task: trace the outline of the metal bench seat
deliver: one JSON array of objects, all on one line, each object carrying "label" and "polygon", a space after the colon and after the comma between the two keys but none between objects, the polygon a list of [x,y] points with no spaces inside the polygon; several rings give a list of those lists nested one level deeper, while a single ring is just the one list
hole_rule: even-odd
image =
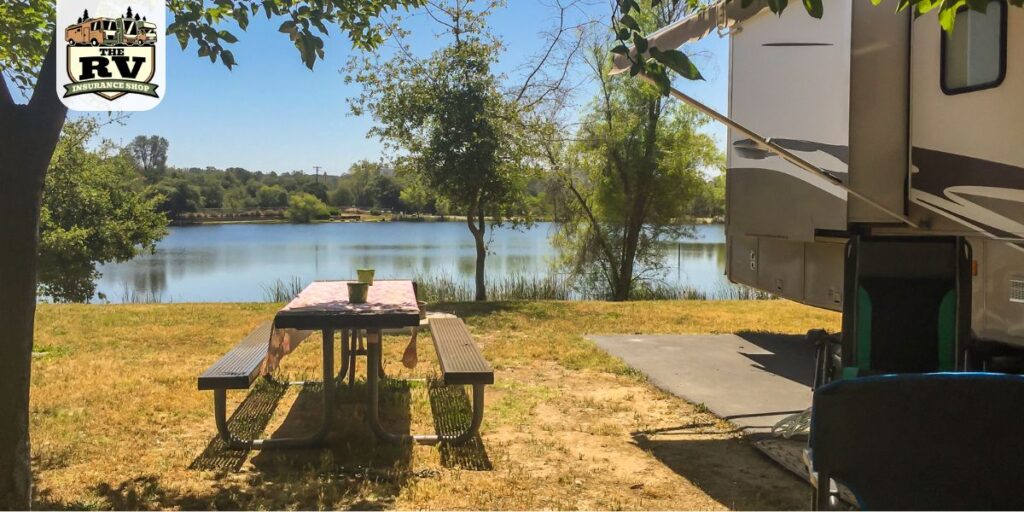
[{"label": "metal bench seat", "polygon": [[[396,434],[386,431],[380,423],[378,406],[379,378],[378,372],[370,371],[368,378],[370,401],[369,424],[379,438],[395,443],[410,441],[426,444],[444,443],[454,445],[464,444],[476,436],[482,423],[484,407],[484,386],[494,383],[493,369],[476,346],[465,324],[459,318],[434,318],[429,320],[429,326],[440,366],[444,385],[471,385],[473,389],[471,424],[459,434],[442,434],[420,435]],[[378,337],[369,343],[369,368],[375,368],[380,362],[380,341]]]},{"label": "metal bench seat", "polygon": [[443,377],[444,385],[485,385],[494,383],[494,373],[491,367],[475,344],[468,330],[462,320],[458,318],[432,318],[429,323],[433,340]]},{"label": "metal bench seat", "polygon": [[265,361],[273,328],[272,321],[266,321],[261,324],[230,351],[198,377],[198,389],[202,391],[206,390],[229,389],[248,389],[254,380],[259,377],[260,371]]},{"label": "metal bench seat", "polygon": [[[198,389],[201,391],[214,390],[215,419],[219,435],[228,447],[238,449],[278,446],[284,447],[313,445],[319,442],[326,433],[326,426],[312,436],[305,438],[257,439],[245,440],[236,438],[228,429],[226,390],[239,390],[248,389],[263,372],[274,328],[272,321],[264,321],[226,354],[198,377]],[[294,344],[311,335],[311,331],[297,331],[290,337]],[[325,351],[325,361],[332,361],[333,354]],[[325,412],[328,403],[325,393]]]}]

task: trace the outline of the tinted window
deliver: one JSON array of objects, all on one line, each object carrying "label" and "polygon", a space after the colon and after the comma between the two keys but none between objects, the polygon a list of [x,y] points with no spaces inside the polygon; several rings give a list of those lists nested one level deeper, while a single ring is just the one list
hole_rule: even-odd
[{"label": "tinted window", "polygon": [[984,13],[966,9],[961,10],[957,15],[952,34],[943,35],[942,50],[942,88],[948,95],[998,86],[1005,74],[1006,28],[1006,7],[1003,0],[992,0]]}]

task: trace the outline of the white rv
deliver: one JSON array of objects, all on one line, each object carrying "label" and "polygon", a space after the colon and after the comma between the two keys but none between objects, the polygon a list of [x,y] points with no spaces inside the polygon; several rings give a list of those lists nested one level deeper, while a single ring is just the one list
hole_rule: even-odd
[{"label": "white rv", "polygon": [[[727,214],[728,278],[806,304],[841,311],[858,296],[850,294],[847,246],[851,237],[934,240],[954,239],[964,247],[970,291],[967,296],[969,338],[1024,349],[1024,29],[1024,9],[1009,7],[1005,0],[991,0],[986,12],[960,11],[952,36],[943,33],[934,13],[914,20],[909,13],[895,14],[891,5],[874,6],[868,1],[826,0],[823,19],[815,20],[796,3],[778,17],[760,1],[745,9],[736,1],[717,5],[651,35],[650,44],[665,51],[714,32],[727,33],[731,43],[729,112],[717,118],[728,123]],[[912,269],[930,262],[927,252],[895,253],[886,255],[878,265]]]}]

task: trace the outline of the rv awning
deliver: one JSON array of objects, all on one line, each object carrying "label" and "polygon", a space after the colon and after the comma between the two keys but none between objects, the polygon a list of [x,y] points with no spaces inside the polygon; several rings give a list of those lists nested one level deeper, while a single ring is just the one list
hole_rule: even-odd
[{"label": "rv awning", "polygon": [[[663,51],[675,49],[687,43],[698,41],[717,29],[729,29],[741,22],[752,17],[768,7],[764,0],[756,0],[744,9],[740,0],[721,0],[684,19],[663,28],[648,36],[649,45]],[[623,55],[615,54],[613,74],[617,74],[628,70],[630,65],[629,59]]]}]

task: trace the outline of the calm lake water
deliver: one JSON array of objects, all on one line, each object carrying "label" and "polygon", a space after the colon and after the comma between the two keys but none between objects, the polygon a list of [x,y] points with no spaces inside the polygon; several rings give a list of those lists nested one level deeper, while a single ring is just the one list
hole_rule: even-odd
[{"label": "calm lake water", "polygon": [[[418,275],[445,275],[472,283],[475,265],[474,242],[464,223],[394,223],[330,223],[305,225],[283,224],[242,224],[174,227],[158,245],[154,254],[145,254],[127,262],[102,266],[98,290],[111,302],[124,302],[131,296],[156,298],[165,302],[246,302],[267,300],[264,287],[279,279],[287,282],[296,277],[302,280],[354,278],[356,268],[375,267],[378,278],[408,278]],[[664,282],[673,285],[690,286],[713,295],[730,286],[724,276],[725,242],[723,225],[695,226],[695,238],[666,245]],[[527,230],[500,229],[493,232],[486,273],[490,281],[513,275],[548,275],[558,255],[550,240],[555,226],[542,222]]]}]

